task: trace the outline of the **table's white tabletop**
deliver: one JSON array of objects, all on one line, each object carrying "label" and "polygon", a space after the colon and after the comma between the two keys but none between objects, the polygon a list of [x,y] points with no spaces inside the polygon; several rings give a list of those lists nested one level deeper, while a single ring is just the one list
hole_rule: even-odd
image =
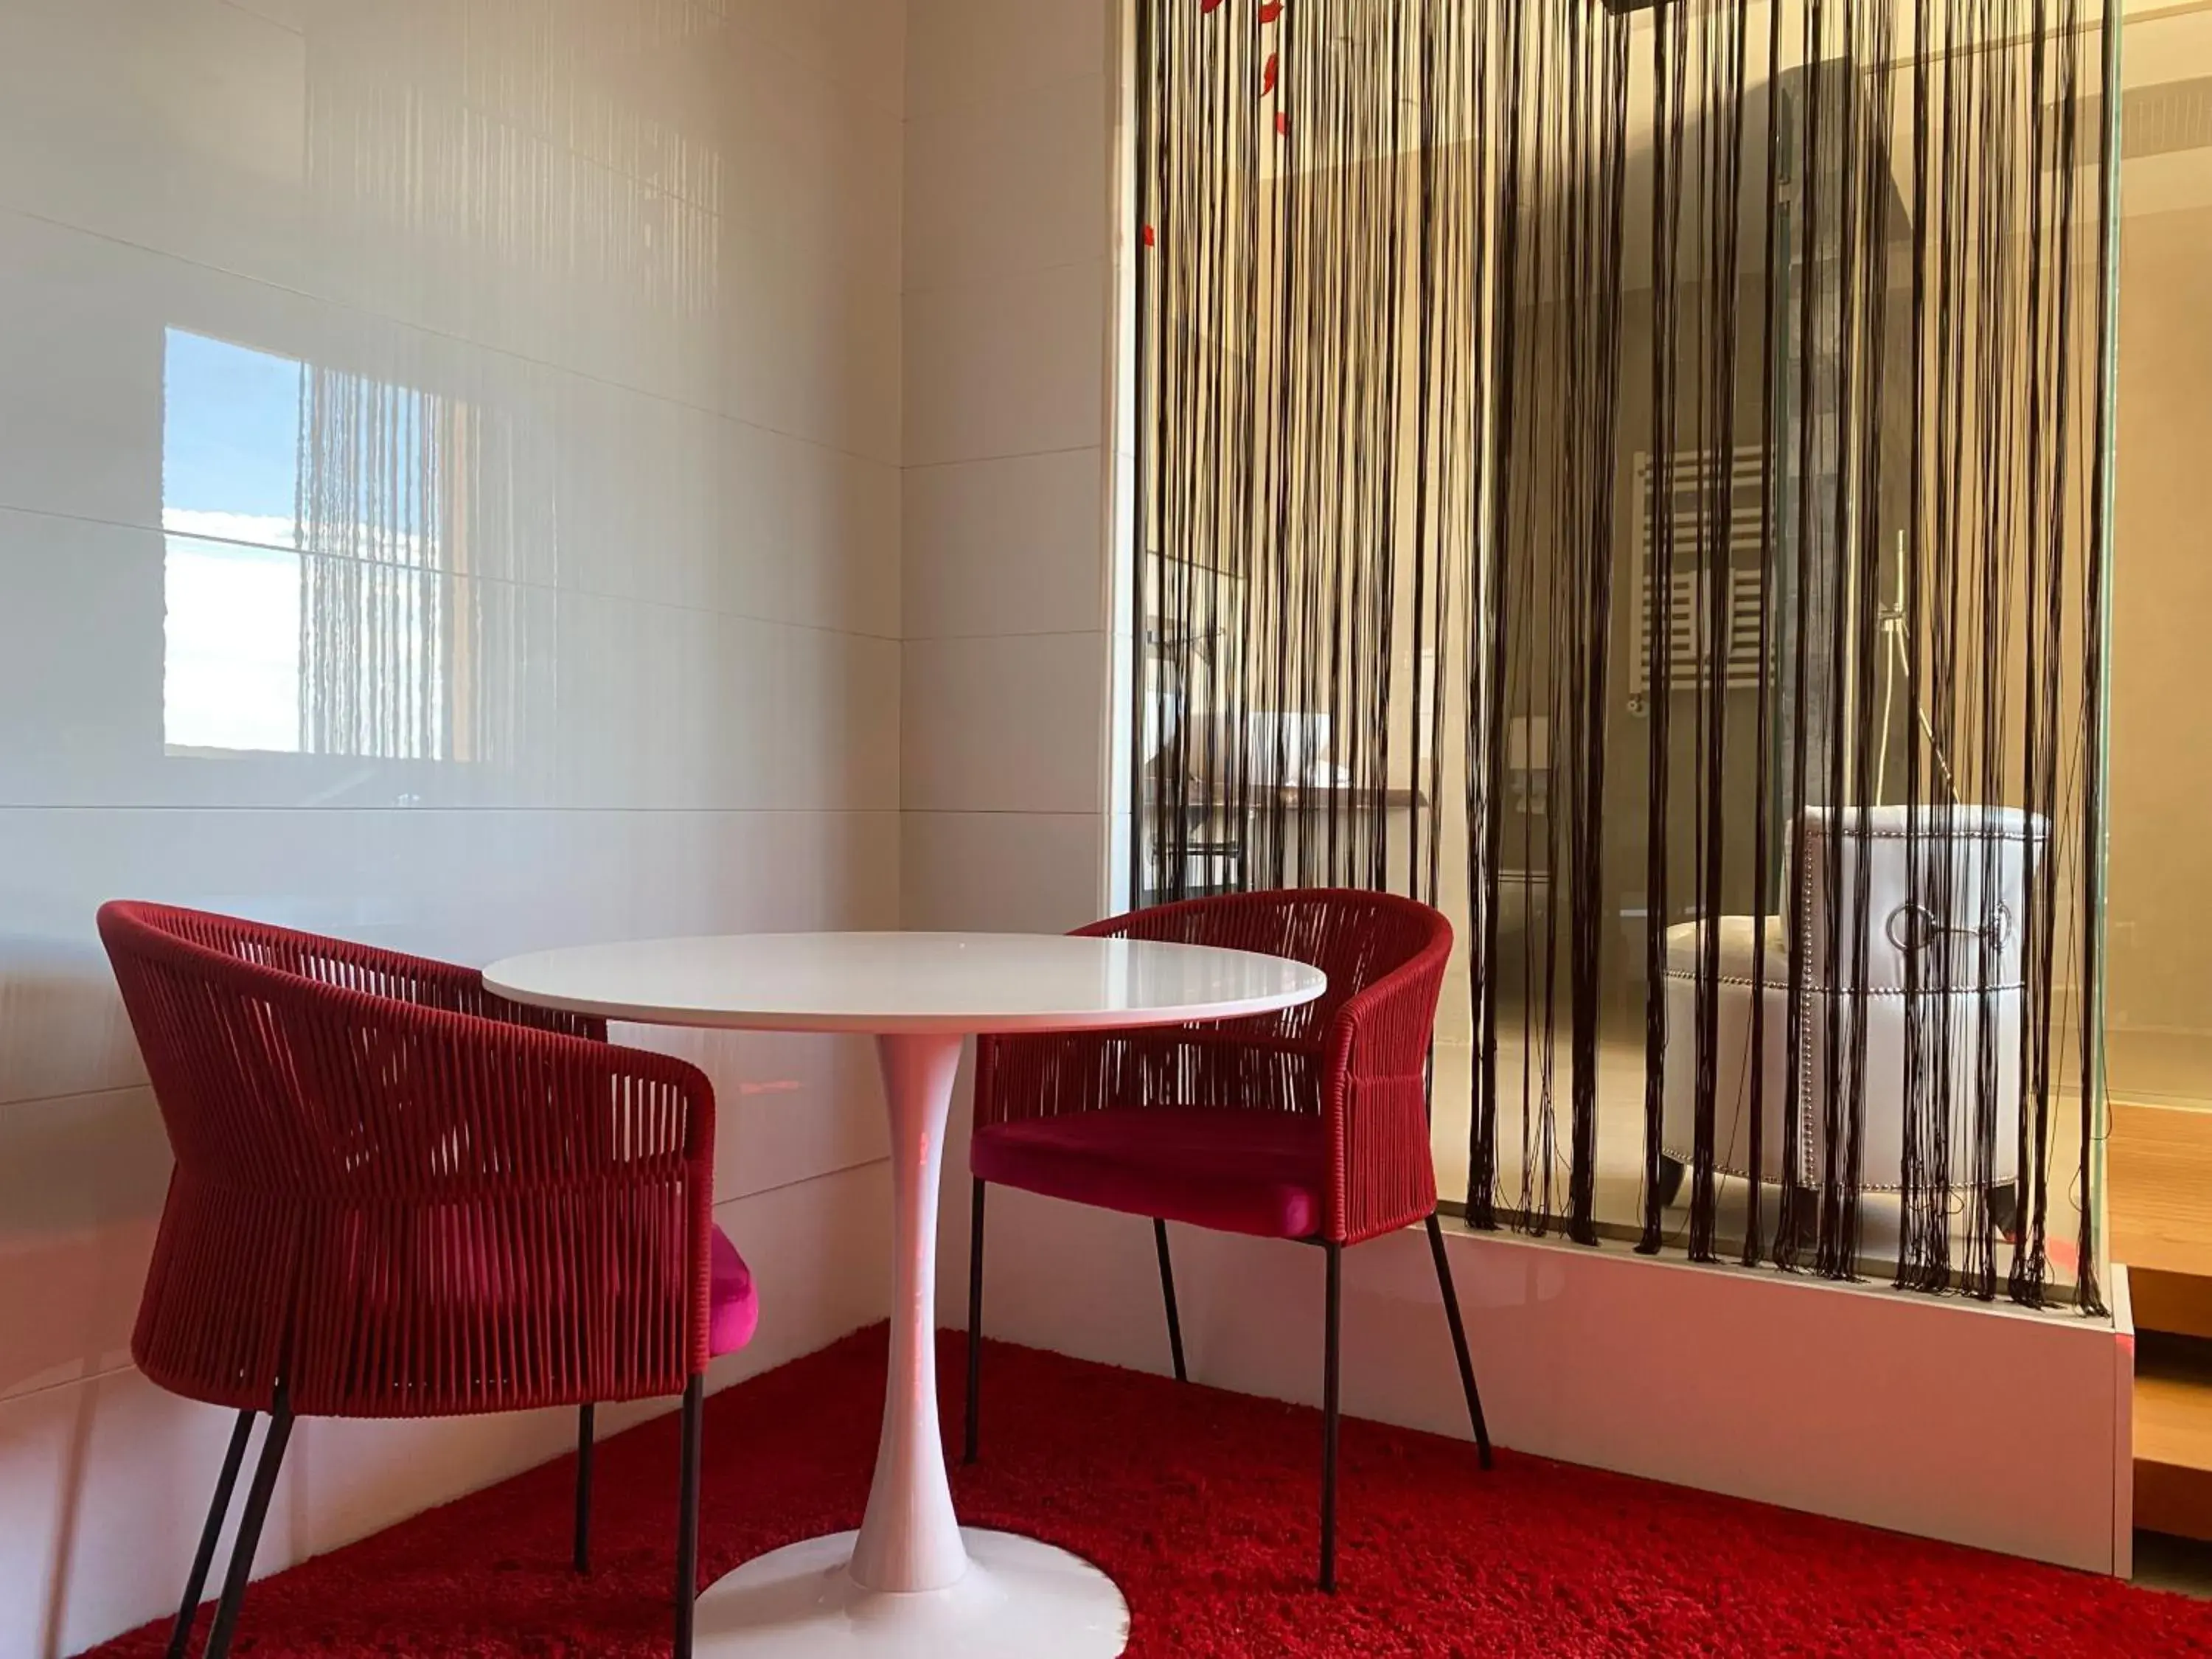
[{"label": "table's white tabletop", "polygon": [[556,950],[502,959],[484,970],[489,989],[526,1003],[641,1023],[780,1030],[962,1034],[1114,1028],[1178,1024],[1257,1014],[1309,1002],[1326,989],[1326,975],[1307,963],[1220,948],[1118,939],[984,933],[827,933],[710,936],[624,942]]}]

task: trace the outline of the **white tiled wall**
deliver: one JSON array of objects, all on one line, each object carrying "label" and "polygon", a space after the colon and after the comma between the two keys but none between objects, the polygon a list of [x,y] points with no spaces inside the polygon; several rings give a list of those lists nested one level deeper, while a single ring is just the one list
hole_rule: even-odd
[{"label": "white tiled wall", "polygon": [[[0,0],[0,1656],[59,1654],[168,1608],[202,1513],[228,1419],[154,1391],[128,1367],[127,1333],[167,1170],[162,1131],[90,927],[100,899],[133,894],[222,908],[474,962],[553,942],[744,927],[895,926],[900,915],[902,243],[905,4],[878,0]],[[721,1096],[720,1215],[762,1275],[762,1338],[730,1374],[799,1353],[882,1313],[886,1246],[877,1089],[867,1051],[813,1040],[667,1038],[708,1066]],[[303,1427],[262,1558],[272,1568],[551,1454],[571,1431],[562,1415],[431,1425]],[[309,738],[299,708],[352,697],[361,710]],[[321,492],[313,531],[299,527],[301,488]]]},{"label": "white tiled wall", "polygon": [[903,738],[905,912],[909,925],[1062,929],[1097,915],[1103,892],[1108,661],[1106,559],[1109,319],[1112,284],[1113,10],[1110,0],[915,0],[909,9],[906,93],[904,599]]},{"label": "white tiled wall", "polygon": [[[908,927],[1061,931],[1097,918],[1109,908],[1112,688],[1110,379],[1118,228],[1112,189],[1118,17],[1115,0],[912,0],[908,23],[904,333],[902,908]],[[991,1259],[1034,1248],[1060,1261],[1083,1224],[1062,1206],[1026,1206],[1007,1194]],[[950,1325],[966,1322],[967,1206],[948,1200],[939,1249],[939,1316]],[[993,1267],[1003,1297],[987,1328],[1017,1340],[1048,1340],[1049,1324],[1024,1285]],[[1102,1305],[1102,1324],[1118,1332],[1125,1322]],[[965,1168],[952,1168],[947,1190],[959,1191]]]}]

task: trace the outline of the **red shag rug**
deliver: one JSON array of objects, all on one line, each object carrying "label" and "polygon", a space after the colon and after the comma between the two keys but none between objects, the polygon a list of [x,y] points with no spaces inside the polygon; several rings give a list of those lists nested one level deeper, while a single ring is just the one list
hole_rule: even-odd
[{"label": "red shag rug", "polygon": [[[1088,1556],[1115,1577],[1133,1607],[1132,1656],[1202,1659],[1257,1656],[1750,1655],[2212,1656],[2212,1605],[2005,1558],[1506,1452],[1485,1475],[1468,1443],[1363,1422],[1344,1424],[1340,1595],[1314,1590],[1320,1424],[1316,1412],[994,1343],[986,1349],[983,1462],[953,1476],[963,1521],[1029,1533]],[[678,1429],[672,1415],[605,1443],[598,1454],[594,1576],[580,1581],[568,1570],[573,1463],[551,1463],[257,1584],[247,1593],[236,1652],[266,1656],[665,1655]],[[708,1405],[702,1516],[702,1583],[766,1549],[859,1523],[872,1461],[885,1363],[879,1327],[714,1396]],[[947,1333],[939,1349],[949,1444],[957,1445],[963,1339]],[[149,1626],[95,1651],[117,1657],[160,1653],[167,1626]]]}]

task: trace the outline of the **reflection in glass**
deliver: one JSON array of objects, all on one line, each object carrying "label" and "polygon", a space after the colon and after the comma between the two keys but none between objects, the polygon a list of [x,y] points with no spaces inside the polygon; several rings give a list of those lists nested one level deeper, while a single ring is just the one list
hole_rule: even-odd
[{"label": "reflection in glass", "polygon": [[[1181,16],[1144,42],[1134,285],[1135,632],[1144,645],[1133,883],[1143,898],[1281,884],[1382,886],[1437,902],[1461,940],[1439,1002],[1431,1094],[1439,1178],[1462,1191],[1470,1222],[1802,1270],[2039,1304],[2071,1280],[2094,1310],[2094,1112],[2104,516],[2102,44],[2069,3],[2027,28],[1968,4],[1630,6],[1575,0],[1538,8],[1440,8],[1434,33],[1372,33],[1279,81],[1266,41]],[[1218,92],[1256,79],[1274,102],[1224,106]],[[1933,155],[1912,138],[1956,129],[1978,137]]]},{"label": "reflection in glass", "polygon": [[166,538],[164,571],[165,598],[164,741],[169,751],[244,750],[297,752],[301,750],[300,644],[301,587],[299,556],[277,550],[171,535]]},{"label": "reflection in glass", "polygon": [[719,303],[723,160],[709,113],[678,99],[641,97],[625,65],[705,56],[726,27],[726,0],[656,0],[653,4],[584,7],[590,27],[554,23],[536,7],[429,7],[410,28],[396,31],[379,8],[330,7],[307,33],[307,184],[317,234],[365,272],[434,289],[441,276],[493,305],[504,328],[532,318],[616,332],[625,350],[689,348]]},{"label": "reflection in glass", "polygon": [[454,640],[451,586],[441,579],[448,540],[459,542],[449,481],[465,475],[461,412],[431,394],[383,385],[343,372],[309,368],[301,402],[299,515],[302,546],[316,556],[302,560],[301,743],[308,752],[412,759],[453,759],[446,694]]},{"label": "reflection in glass", "polygon": [[[2108,1064],[2113,1098],[2133,1105],[2212,1109],[2212,934],[2201,920],[2212,902],[2212,849],[2203,830],[2212,812],[2212,708],[2203,696],[2205,617],[2212,613],[2212,560],[2207,560],[2204,469],[2212,441],[2212,11],[2174,6],[2125,20],[2121,202],[2126,218],[2120,270],[2112,701]],[[2160,1177],[2173,1168],[2163,1147],[2154,1160]]]},{"label": "reflection in glass", "polygon": [[264,751],[413,761],[480,758],[506,717],[480,694],[470,669],[480,659],[486,608],[479,583],[469,582],[469,526],[483,508],[467,489],[481,418],[453,398],[172,329],[167,338],[164,436],[165,597],[164,737],[171,751]]},{"label": "reflection in glass", "polygon": [[292,360],[173,329],[167,335],[164,381],[163,492],[165,623],[164,739],[168,750],[301,751],[301,582],[295,516],[301,365]]}]

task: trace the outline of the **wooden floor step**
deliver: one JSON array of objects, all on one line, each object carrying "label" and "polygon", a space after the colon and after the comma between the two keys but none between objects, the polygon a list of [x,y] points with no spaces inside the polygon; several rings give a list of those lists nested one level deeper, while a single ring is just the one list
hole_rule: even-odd
[{"label": "wooden floor step", "polygon": [[2112,1257],[2128,1267],[2130,1304],[2137,1339],[2134,1412],[2135,1524],[2142,1529],[2212,1542],[2212,1111],[2115,1103],[2107,1150]]},{"label": "wooden floor step", "polygon": [[2111,1258],[2128,1265],[2132,1279],[2147,1272],[2168,1280],[2191,1276],[2212,1281],[2212,1110],[2113,1103],[2106,1152]]},{"label": "wooden floor step", "polygon": [[2212,1110],[2114,1103],[2107,1153],[2111,1256],[2128,1267],[2132,1313],[2136,1329],[2212,1339]]},{"label": "wooden floor step", "polygon": [[2138,1339],[2134,1403],[2135,1524],[2140,1528],[2212,1542],[2212,1342],[2144,1334]]},{"label": "wooden floor step", "polygon": [[2212,1340],[2212,1279],[2198,1274],[2166,1272],[2129,1265],[2129,1290],[2131,1314],[2137,1330]]}]

